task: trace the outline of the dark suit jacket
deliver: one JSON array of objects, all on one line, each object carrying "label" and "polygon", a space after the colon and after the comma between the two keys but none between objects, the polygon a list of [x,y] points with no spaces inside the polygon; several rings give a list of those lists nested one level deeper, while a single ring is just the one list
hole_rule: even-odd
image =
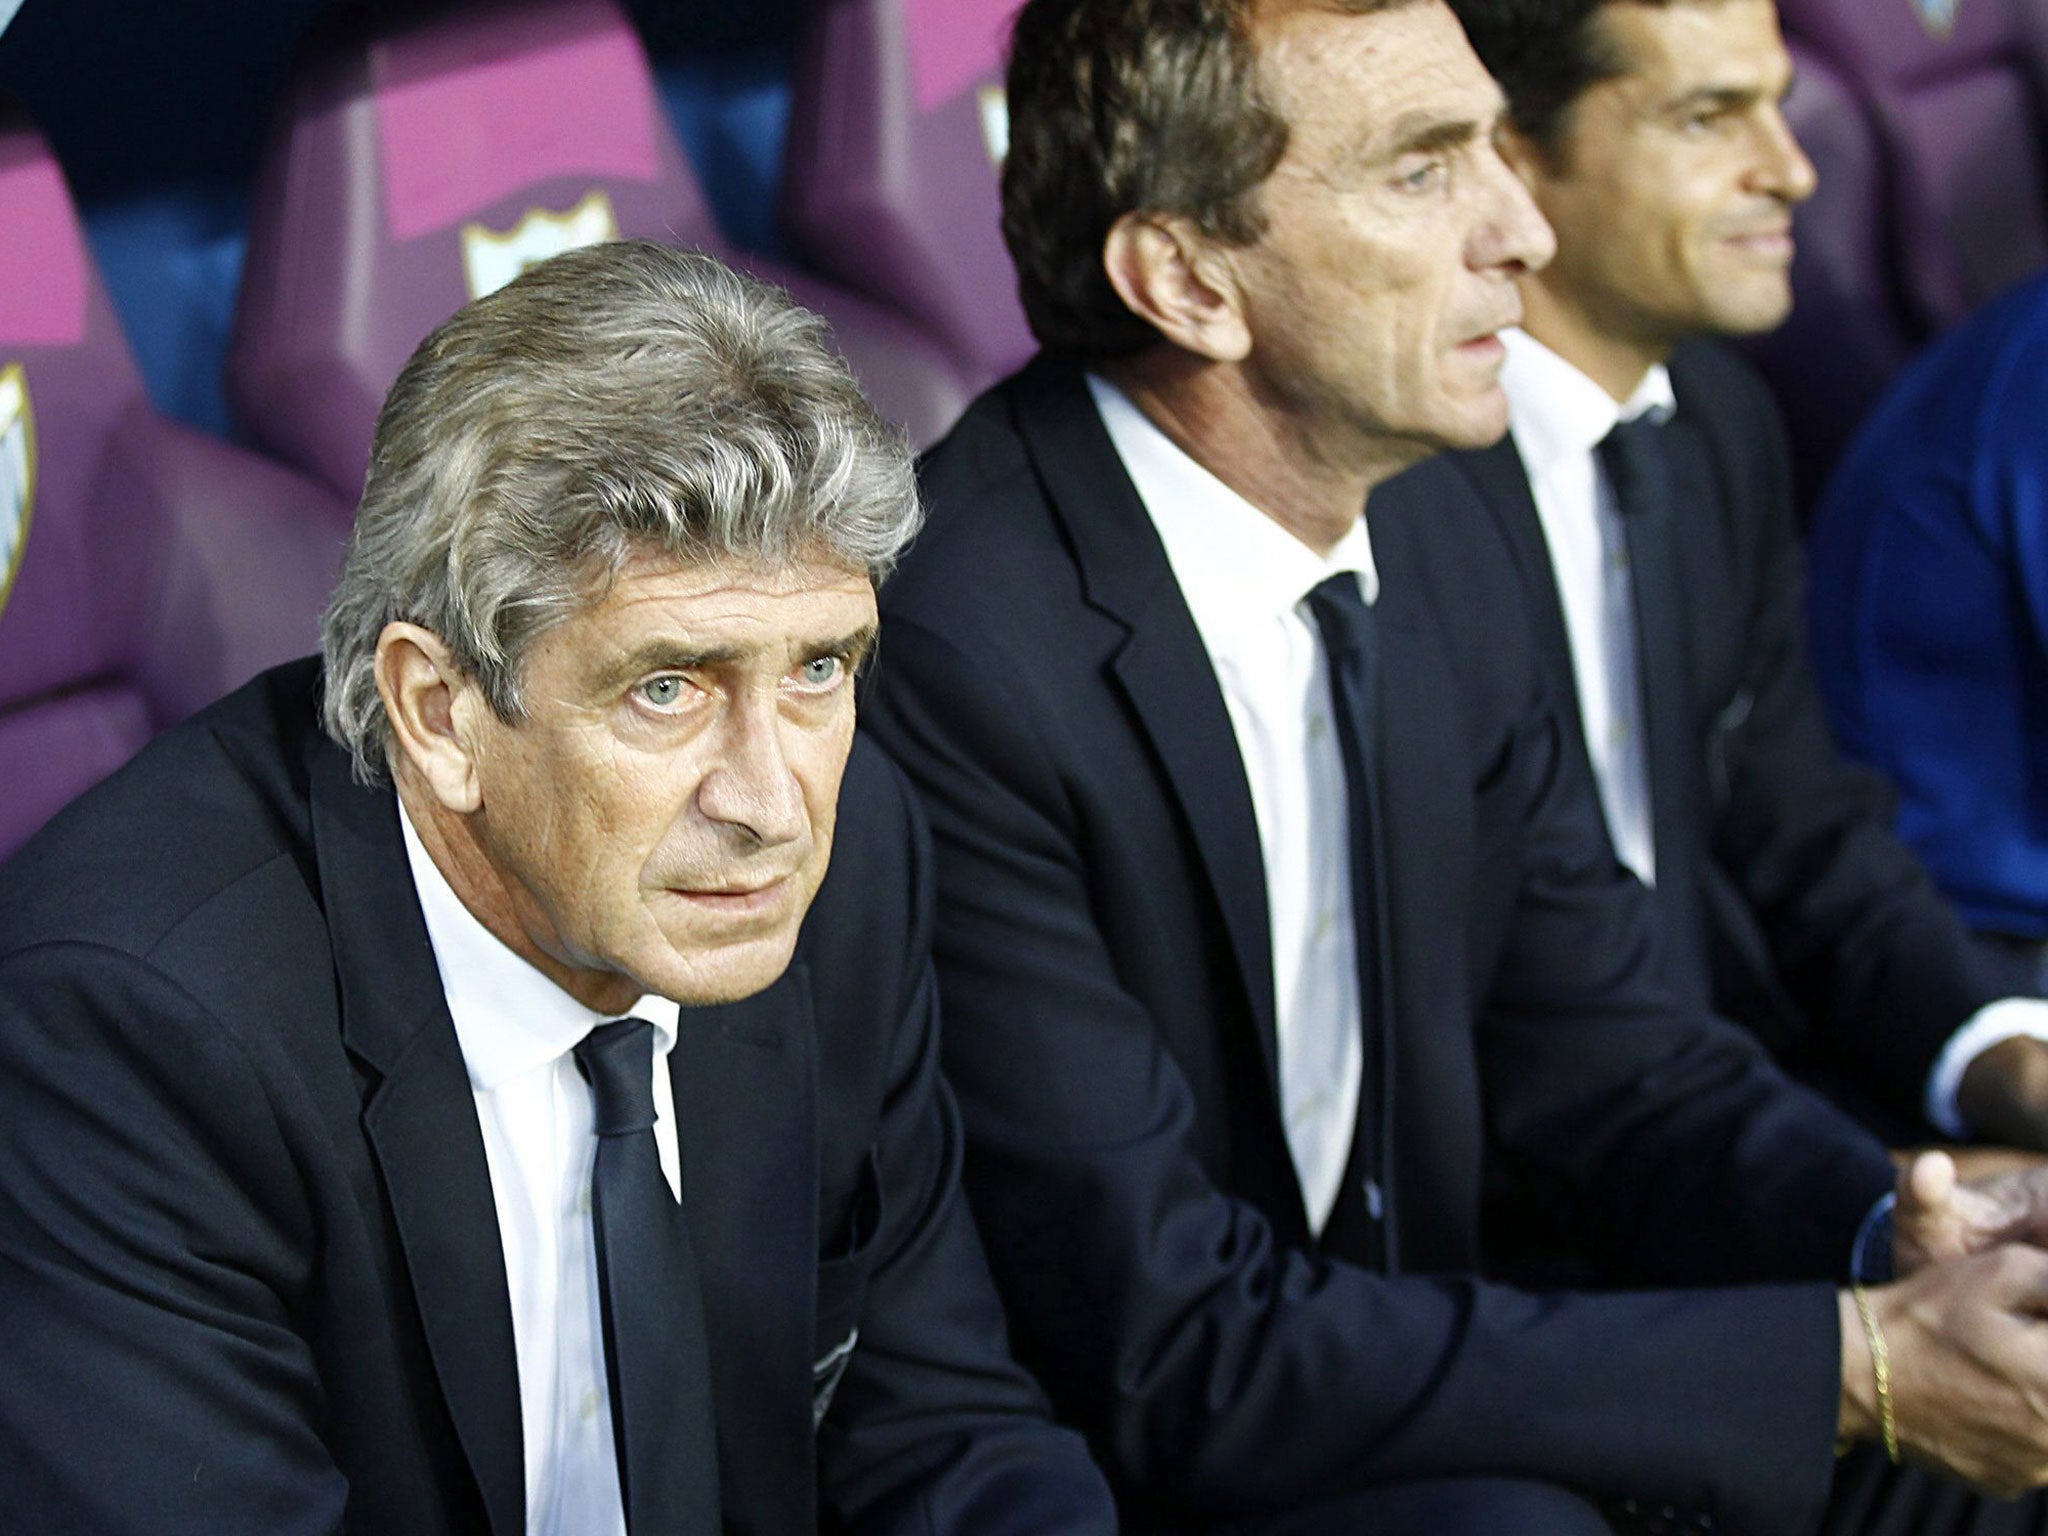
[{"label": "dark suit jacket", "polygon": [[[0,1522],[26,1532],[519,1533],[524,1527],[520,1416],[506,1276],[472,1095],[402,851],[393,794],[360,786],[314,722],[314,665],[274,671],[155,745],[68,811],[0,873],[0,1307],[8,1342],[0,1382]],[[927,847],[899,778],[874,749],[859,745],[845,778],[833,864],[787,975],[752,1000],[686,1012],[672,1063],[692,1235],[702,1268],[727,1529],[787,1533],[831,1529],[971,1532],[1109,1528],[1108,1499],[1076,1438],[1043,1421],[1041,1396],[1007,1357],[1002,1320],[956,1181],[957,1117],[936,1072]],[[814,1435],[814,1365],[859,1326],[858,1342]]]},{"label": "dark suit jacket", "polygon": [[[969,1183],[1024,1356],[1124,1483],[1152,1502],[1216,1512],[1285,1505],[1359,1486],[1451,1473],[1507,1473],[1703,1506],[1745,1532],[1793,1531],[1816,1516],[1828,1482],[1839,1385],[1833,1274],[1890,1171],[1877,1146],[1780,1076],[1740,1033],[1679,1007],[1658,980],[1651,908],[1614,862],[1529,650],[1516,578],[1497,541],[1448,542],[1425,516],[1372,524],[1381,573],[1382,777],[1394,1009],[1391,1091],[1371,1112],[1383,1133],[1400,1274],[1389,1277],[1317,1247],[1305,1220],[1278,1114],[1270,952],[1257,828],[1225,704],[1161,546],[1075,371],[1042,360],[980,400],[924,466],[931,525],[883,592],[884,635],[867,718],[921,789],[938,846],[946,1061],[969,1123]],[[1778,1281],[1749,1290],[1534,1297],[1476,1281],[1480,1183],[1493,1159],[1508,1159],[1570,1210],[1615,1271],[1654,1282]]]},{"label": "dark suit jacket", "polygon": [[[2033,991],[2024,967],[1973,939],[1893,831],[1894,799],[1877,775],[1844,759],[1834,744],[1806,657],[1803,581],[1781,422],[1763,384],[1733,352],[1705,341],[1680,348],[1670,365],[1679,410],[1663,434],[1674,480],[1669,552],[1681,662],[1670,683],[1644,676],[1659,894],[1681,983],[1751,1029],[1790,1064],[1846,1086],[1901,1135],[1922,1131],[1920,1098],[1935,1056],[1954,1030],[1988,1001]],[[1387,515],[1454,521],[1464,537],[1504,539],[1534,624],[1538,645],[1575,719],[1578,705],[1569,645],[1548,548],[1512,438],[1488,450],[1435,460],[1375,493]],[[1570,732],[1572,753],[1584,758],[1583,734]]]}]

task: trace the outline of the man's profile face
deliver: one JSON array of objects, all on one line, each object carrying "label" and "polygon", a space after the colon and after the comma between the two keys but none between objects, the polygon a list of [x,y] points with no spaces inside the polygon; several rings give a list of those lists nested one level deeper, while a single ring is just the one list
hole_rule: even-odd
[{"label": "man's profile face", "polygon": [[1403,437],[1431,447],[1490,444],[1506,429],[1507,406],[1497,381],[1503,353],[1496,333],[1520,319],[1517,276],[1550,254],[1551,234],[1494,147],[1502,100],[1447,6],[1428,0],[1360,16],[1306,4],[1267,9],[1255,30],[1261,83],[1290,128],[1285,155],[1259,191],[1268,228],[1251,247],[1230,252],[1252,340],[1251,366],[1266,389],[1289,409],[1372,438]]},{"label": "man's profile face", "polygon": [[853,672],[873,640],[877,601],[866,573],[809,561],[784,569],[691,565],[662,554],[636,554],[600,600],[541,636],[521,672],[525,717],[514,725],[487,718],[474,745],[482,803],[471,824],[503,898],[487,923],[593,1007],[623,1006],[646,990],[690,1004],[727,1000],[763,990],[787,967],[802,919],[828,867],[838,789],[855,727]]},{"label": "man's profile face", "polygon": [[1601,335],[1642,343],[1653,354],[1702,333],[1751,334],[1779,325],[1791,308],[1792,209],[1814,190],[1814,170],[1792,137],[1778,106],[1793,75],[1771,0],[1678,0],[1663,6],[1616,0],[1597,11],[1594,22],[1627,65],[1623,74],[1591,86],[1569,109],[1555,154],[1530,154],[1525,163],[1540,205],[1559,232],[1560,252],[1542,281],[1563,312]]}]

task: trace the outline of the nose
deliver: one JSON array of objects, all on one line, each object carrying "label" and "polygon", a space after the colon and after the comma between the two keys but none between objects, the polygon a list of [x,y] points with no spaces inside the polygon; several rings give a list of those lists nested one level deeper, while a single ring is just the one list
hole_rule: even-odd
[{"label": "nose", "polygon": [[1759,126],[1759,155],[1753,179],[1757,189],[1791,204],[1802,202],[1812,195],[1817,185],[1817,173],[1780,110],[1774,104],[1763,112]]},{"label": "nose", "polygon": [[799,841],[808,831],[808,816],[801,785],[789,762],[782,734],[785,727],[772,699],[736,699],[722,725],[722,740],[716,758],[700,782],[696,797],[698,811],[709,821],[732,828],[760,847],[773,847]]},{"label": "nose", "polygon": [[1476,228],[1470,250],[1471,265],[1477,270],[1497,270],[1511,278],[1518,278],[1546,266],[1556,252],[1556,235],[1536,204],[1530,190],[1497,151],[1489,150],[1483,157],[1486,207]]}]

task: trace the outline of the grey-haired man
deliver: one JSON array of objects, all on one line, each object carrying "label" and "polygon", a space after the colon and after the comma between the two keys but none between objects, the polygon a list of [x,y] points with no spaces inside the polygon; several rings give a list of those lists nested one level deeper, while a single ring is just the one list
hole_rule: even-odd
[{"label": "grey-haired man", "polygon": [[346,571],[325,623],[325,659],[274,671],[152,748],[57,820],[0,874],[0,1302],[11,1344],[0,1386],[0,1509],[33,1531],[689,1532],[1108,1530],[1101,1481],[1016,1367],[956,1183],[957,1121],[936,1069],[923,836],[893,770],[855,740],[851,677],[874,636],[874,587],[917,520],[906,451],[866,407],[811,316],[702,257],[623,244],[563,256],[455,317],[420,348],[387,402]]}]

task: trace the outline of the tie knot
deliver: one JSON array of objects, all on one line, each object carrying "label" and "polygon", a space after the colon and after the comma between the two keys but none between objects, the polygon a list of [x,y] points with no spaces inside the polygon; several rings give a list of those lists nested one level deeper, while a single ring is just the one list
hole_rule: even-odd
[{"label": "tie knot", "polygon": [[1663,501],[1661,423],[1646,413],[1618,423],[1598,445],[1595,451],[1615,496],[1617,506],[1625,515],[1653,511]]},{"label": "tie knot", "polygon": [[644,1020],[630,1018],[597,1025],[575,1046],[573,1054],[580,1070],[592,1086],[595,1108],[595,1133],[600,1137],[630,1135],[652,1130],[656,1118],[652,1090],[654,1026]]},{"label": "tie knot", "polygon": [[1321,633],[1325,650],[1334,655],[1368,653],[1372,650],[1373,618],[1371,607],[1365,601],[1355,572],[1343,571],[1325,579],[1309,592],[1306,601]]}]

